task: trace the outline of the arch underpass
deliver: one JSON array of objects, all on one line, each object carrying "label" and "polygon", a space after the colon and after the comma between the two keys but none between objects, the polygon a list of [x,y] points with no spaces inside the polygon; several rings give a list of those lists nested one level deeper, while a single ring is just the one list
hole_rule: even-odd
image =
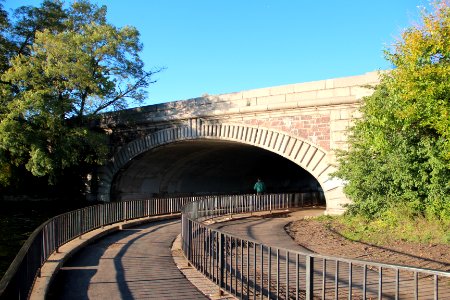
[{"label": "arch underpass", "polygon": [[326,150],[309,142],[284,133],[266,128],[237,124],[206,124],[197,119],[193,119],[190,126],[182,126],[163,129],[126,144],[100,172],[100,192],[106,201],[120,200],[145,199],[157,195],[165,194],[172,195],[216,193],[241,193],[250,192],[257,177],[262,177],[273,191],[285,191],[306,192],[323,191],[328,212],[332,213],[336,206],[342,204],[342,183],[329,176],[334,169],[330,163]]},{"label": "arch underpass", "polygon": [[152,196],[233,193],[252,193],[252,187],[258,176],[262,177],[268,187],[268,192],[308,192],[323,191],[328,214],[342,214],[350,201],[343,192],[344,182],[332,177],[336,162],[336,150],[347,148],[347,129],[361,116],[358,110],[362,97],[369,95],[374,91],[367,86],[378,84],[378,72],[371,72],[363,75],[332,79],[216,95],[207,95],[197,98],[135,108],[104,115],[100,125],[110,136],[111,156],[109,162],[98,170],[98,187],[94,184],[95,199],[106,202],[118,200],[147,199]]},{"label": "arch underpass", "polygon": [[187,140],[173,143],[154,148],[134,158],[119,171],[114,179],[112,187],[112,200],[130,200],[169,195],[233,194],[248,193],[253,193],[253,185],[258,177],[264,179],[269,193],[298,192],[322,192],[320,185],[314,177],[295,163],[279,155],[264,149],[251,145],[230,141],[202,139],[204,140]]}]

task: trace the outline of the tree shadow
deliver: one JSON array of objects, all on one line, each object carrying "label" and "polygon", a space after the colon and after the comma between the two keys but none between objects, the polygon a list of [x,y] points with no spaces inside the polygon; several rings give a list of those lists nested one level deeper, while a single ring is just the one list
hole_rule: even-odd
[{"label": "tree shadow", "polygon": [[[78,300],[90,299],[88,293],[88,289],[92,282],[92,278],[97,274],[100,262],[107,249],[127,237],[136,234],[136,232],[144,229],[149,226],[153,226],[163,223],[163,225],[139,235],[124,244],[118,254],[113,258],[113,262],[116,274],[116,282],[110,282],[117,285],[120,292],[120,299],[134,299],[125,279],[124,268],[121,261],[129,248],[139,239],[158,230],[170,225],[173,220],[165,220],[167,221],[154,222],[132,228],[122,230],[108,235],[97,240],[91,244],[83,248],[66,261],[55,277],[50,286],[46,299],[53,300],[59,299]],[[96,282],[99,283],[109,283],[107,282]]]},{"label": "tree shadow", "polygon": [[[412,254],[400,251],[387,247],[385,247],[361,241],[351,241],[354,242],[359,243],[370,247],[382,250],[405,256],[411,258],[431,263],[436,263],[442,265],[447,271],[450,267],[450,263],[443,261],[436,260],[419,256]],[[330,231],[342,238],[348,240],[348,239],[337,231],[331,228],[329,228]]]}]

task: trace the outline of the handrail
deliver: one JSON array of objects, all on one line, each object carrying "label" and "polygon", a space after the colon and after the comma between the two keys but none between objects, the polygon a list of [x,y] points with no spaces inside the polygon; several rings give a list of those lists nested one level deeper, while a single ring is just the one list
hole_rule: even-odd
[{"label": "handrail", "polygon": [[182,249],[192,265],[224,290],[241,299],[259,298],[282,299],[313,299],[317,297],[333,299],[373,299],[450,299],[450,272],[337,257],[290,250],[265,244],[208,227],[203,221],[209,218],[238,213],[243,213],[305,206],[312,203],[301,203],[294,201],[293,195],[240,195],[242,196],[212,197],[185,205],[182,210]]},{"label": "handrail", "polygon": [[212,217],[258,211],[282,210],[307,206],[317,204],[299,197],[295,194],[269,194],[267,195],[234,195],[185,197],[109,203],[87,207],[63,214],[50,219],[38,227],[24,244],[0,282],[0,299],[27,299],[41,268],[50,255],[62,245],[92,230],[114,223],[139,218],[174,213],[182,211],[182,248],[190,263],[216,283],[223,289],[241,298],[268,296],[270,298],[304,298],[311,299],[316,296],[341,298],[344,293],[350,299],[354,296],[385,298],[384,297],[408,298],[411,294],[415,298],[427,298],[431,295],[436,299],[450,297],[450,272],[446,272],[342,258],[299,252],[264,244],[209,228],[200,222]]},{"label": "handrail", "polygon": [[52,253],[58,250],[60,246],[88,232],[104,226],[124,221],[138,218],[147,217],[180,212],[182,206],[189,202],[199,200],[199,197],[180,197],[178,198],[162,198],[146,200],[118,202],[96,205],[87,207],[59,215],[48,220],[39,226],[30,236],[21,248],[10,266],[0,281],[0,299],[27,299],[31,291],[34,282],[37,276],[40,276],[40,269]]},{"label": "handrail", "polygon": [[[13,294],[20,296],[16,299],[26,298],[20,295],[28,294],[26,290],[21,287],[26,286],[31,286],[30,281],[34,281],[34,275],[32,280],[30,280],[29,276],[25,276],[22,273],[21,280],[22,284],[19,284],[15,278],[17,274],[19,269],[36,269],[35,265],[30,267],[22,265],[22,261],[27,261],[28,254],[29,249],[33,249],[36,242],[40,236],[44,227],[52,220],[48,220],[35,229],[29,237],[22,246],[18,253],[3,276],[0,282],[0,299],[8,299],[9,296],[12,295],[9,291],[14,283],[14,287],[18,292]],[[26,271],[26,275],[30,274]]]}]

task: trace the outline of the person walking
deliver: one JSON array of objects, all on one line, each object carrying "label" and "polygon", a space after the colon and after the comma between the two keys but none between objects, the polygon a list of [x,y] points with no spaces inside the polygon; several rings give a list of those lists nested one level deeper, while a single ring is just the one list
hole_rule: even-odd
[{"label": "person walking", "polygon": [[258,179],[254,186],[254,189],[258,195],[259,195],[263,194],[266,190],[266,187],[264,182],[259,178]]}]

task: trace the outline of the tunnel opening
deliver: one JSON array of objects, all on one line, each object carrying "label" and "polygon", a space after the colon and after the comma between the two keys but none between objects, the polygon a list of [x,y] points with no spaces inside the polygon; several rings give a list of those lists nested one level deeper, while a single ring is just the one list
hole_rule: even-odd
[{"label": "tunnel opening", "polygon": [[268,193],[301,193],[315,197],[320,204],[324,204],[325,200],[321,186],[313,176],[295,163],[273,152],[254,146],[236,142],[204,139],[206,140],[192,140],[177,142],[154,148],[134,158],[119,171],[114,178],[111,190],[112,201],[139,200],[157,197],[166,197],[219,194],[245,194],[254,193],[253,187],[258,177],[266,183]]}]

